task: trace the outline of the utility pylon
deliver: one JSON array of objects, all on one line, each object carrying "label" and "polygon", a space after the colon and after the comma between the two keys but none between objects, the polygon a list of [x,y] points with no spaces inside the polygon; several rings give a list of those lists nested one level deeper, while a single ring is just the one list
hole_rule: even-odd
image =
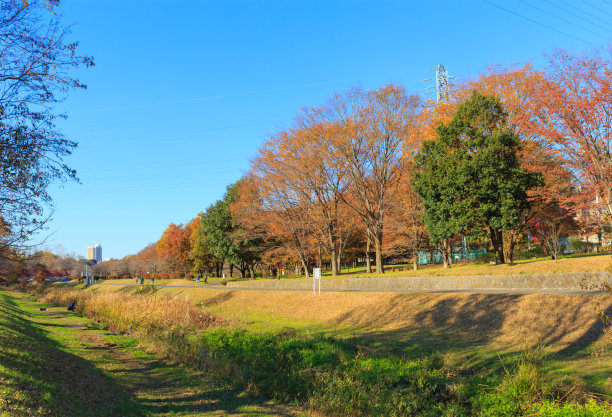
[{"label": "utility pylon", "polygon": [[[453,79],[454,77],[448,75],[448,71],[444,65],[439,64],[436,71],[435,75],[436,87],[435,85],[436,93],[436,103],[448,102],[450,98],[450,94],[449,79]],[[430,78],[422,81],[431,81],[434,79]],[[428,91],[424,94],[429,94],[433,93],[433,91]],[[432,86],[427,89],[432,89],[435,87]]]}]

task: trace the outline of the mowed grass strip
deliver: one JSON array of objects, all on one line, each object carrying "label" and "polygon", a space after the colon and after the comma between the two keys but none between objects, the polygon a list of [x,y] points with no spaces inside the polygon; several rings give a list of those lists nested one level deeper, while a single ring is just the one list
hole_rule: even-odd
[{"label": "mowed grass strip", "polygon": [[36,307],[42,304],[33,303],[25,304],[18,302],[12,294],[0,290],[0,415],[13,416],[58,415],[67,416],[143,415],[136,403],[117,382],[107,376],[85,359],[74,354],[56,338],[52,337],[46,327],[36,322],[36,318],[44,314]]}]

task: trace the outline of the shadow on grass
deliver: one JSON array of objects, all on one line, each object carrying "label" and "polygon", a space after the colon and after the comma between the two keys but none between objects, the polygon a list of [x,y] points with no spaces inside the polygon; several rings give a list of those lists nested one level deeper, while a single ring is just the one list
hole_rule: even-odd
[{"label": "shadow on grass", "polygon": [[[572,356],[585,349],[603,337],[605,330],[611,326],[606,324],[601,320],[597,320],[590,325],[578,339],[563,349],[557,352],[556,356],[560,357],[567,356]],[[612,306],[609,306],[604,312],[608,317],[612,316]]]},{"label": "shadow on grass", "polygon": [[[135,345],[134,339],[127,336],[111,334],[88,326],[84,323],[74,324],[74,314],[64,311],[37,312],[41,304],[25,299],[19,300],[11,294],[0,290],[0,380],[10,381],[11,397],[8,404],[22,402],[6,410],[0,400],[0,414],[20,416],[33,414],[28,410],[40,410],[42,415],[91,416],[126,416],[211,413],[217,415],[293,415],[277,405],[262,403],[260,399],[241,396],[241,391],[228,383],[214,380],[211,376],[139,351],[130,353],[129,347]],[[61,332],[58,341],[51,338],[45,328],[61,331],[74,331],[64,336]],[[70,346],[75,346],[88,359],[69,353]],[[29,309],[37,322],[28,319],[25,314]],[[68,338],[65,346],[61,341],[62,336]],[[5,396],[0,385],[0,397]]]},{"label": "shadow on grass", "polygon": [[[422,296],[424,303],[432,303],[426,308],[420,307],[413,314],[405,305],[407,297],[399,294],[385,302],[384,307],[374,313],[358,309],[352,310],[336,318],[334,324],[340,326],[350,323],[359,323],[359,328],[354,330],[360,335],[358,342],[388,351],[407,355],[434,352],[446,353],[455,349],[501,346],[519,348],[527,343],[532,344],[557,345],[560,350],[553,357],[571,356],[599,341],[604,334],[606,326],[590,312],[580,308],[579,304],[561,298],[533,304],[521,304],[525,295],[476,295],[440,297]],[[390,324],[389,320],[406,320],[409,324],[389,330],[372,330]],[[605,310],[612,315],[612,304]],[[550,307],[551,315],[546,312]]]},{"label": "shadow on grass", "polygon": [[123,388],[94,367],[87,361],[80,357],[66,352],[58,342],[50,338],[46,331],[28,319],[28,315],[20,308],[11,295],[0,290],[0,378],[8,382],[8,390],[4,394],[6,401],[0,405],[0,411],[5,411],[9,415],[30,415],[30,410],[42,410],[43,415],[90,415],[94,416],[117,415],[143,415],[137,403],[124,393]]}]

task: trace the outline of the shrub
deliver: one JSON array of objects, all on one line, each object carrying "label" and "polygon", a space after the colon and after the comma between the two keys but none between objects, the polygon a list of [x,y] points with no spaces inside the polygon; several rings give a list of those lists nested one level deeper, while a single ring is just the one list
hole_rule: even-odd
[{"label": "shrub", "polygon": [[479,254],[476,259],[477,262],[482,263],[488,263],[495,260],[495,254],[491,252],[484,252],[486,253]]},{"label": "shrub", "polygon": [[538,246],[533,245],[531,250],[524,251],[520,251],[516,252],[514,258],[518,260],[531,259],[534,257],[543,257],[544,255],[542,248]]},{"label": "shrub", "polygon": [[49,272],[46,270],[42,268],[38,268],[34,276],[34,280],[38,282],[44,282],[49,275]]},{"label": "shrub", "polygon": [[572,247],[575,253],[582,253],[586,252],[587,247],[587,243],[577,238],[571,238],[570,241]]},{"label": "shrub", "polygon": [[[193,303],[182,298],[174,298],[170,296],[159,296],[152,297],[143,292],[144,295],[119,293],[100,293],[63,288],[48,289],[42,300],[49,303],[66,306],[72,302],[76,302],[77,312],[105,323],[111,330],[119,332],[128,332],[131,326],[135,331],[144,334],[167,331],[177,327],[184,327],[196,329],[224,325],[225,321],[221,318],[202,311]],[[148,292],[154,291],[153,287],[146,287]]]},{"label": "shrub", "polygon": [[516,416],[528,414],[532,404],[540,402],[550,394],[551,390],[546,384],[543,369],[546,357],[542,346],[528,349],[515,357],[513,364],[504,364],[504,374],[499,381],[490,381],[490,385],[496,387],[491,390],[478,393],[474,401],[474,407],[480,411],[477,415],[484,416]]}]

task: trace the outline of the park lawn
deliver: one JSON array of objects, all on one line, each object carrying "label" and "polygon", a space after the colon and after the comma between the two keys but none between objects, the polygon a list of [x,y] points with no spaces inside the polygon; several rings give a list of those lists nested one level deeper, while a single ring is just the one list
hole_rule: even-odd
[{"label": "park lawn", "polygon": [[52,307],[35,301],[31,296],[16,292],[0,291],[0,415],[13,416],[56,415],[76,416],[80,415],[95,416],[194,415],[212,416],[231,415],[303,415],[296,409],[244,396],[241,390],[201,373],[142,350],[134,338],[108,332],[89,320],[67,312],[64,307]]},{"label": "park lawn", "polygon": [[[497,265],[469,263],[458,263],[446,269],[439,265],[419,266],[418,270],[414,271],[411,265],[386,266],[385,276],[454,276],[477,275],[524,274],[577,272],[597,272],[604,271],[612,265],[612,256],[608,253],[595,253],[564,256],[557,260],[552,260],[548,257],[523,260],[518,260],[512,265],[507,264]],[[345,268],[340,276],[359,277],[379,277],[382,275],[372,274],[367,274],[364,267],[358,268]]]},{"label": "park lawn", "polygon": [[[526,274],[584,272],[600,272],[608,270],[612,265],[612,255],[608,253],[594,253],[588,254],[563,255],[556,261],[546,257],[522,260],[518,260],[513,264],[492,265],[487,263],[472,263],[460,262],[447,269],[440,265],[435,264],[429,265],[420,265],[418,270],[412,270],[412,264],[386,265],[384,275],[373,273],[367,274],[365,267],[343,267],[340,274],[335,278],[345,278],[364,277],[373,278],[385,276],[458,276],[481,275]],[[197,286],[195,280],[181,279],[155,279],[155,285]],[[135,279],[114,279],[102,282],[117,285],[129,285],[137,283]],[[208,281],[211,285],[221,283],[221,278],[209,277]],[[331,271],[323,271],[323,279],[335,279],[331,275]],[[250,278],[241,278],[235,275],[227,280],[250,280]],[[151,279],[145,279],[144,285],[151,285]],[[199,286],[206,286],[201,279]],[[77,281],[72,281],[70,285],[77,285]],[[291,278],[304,278],[303,275]],[[273,279],[259,277],[256,279]],[[290,277],[282,277],[282,279],[290,279]]]}]

